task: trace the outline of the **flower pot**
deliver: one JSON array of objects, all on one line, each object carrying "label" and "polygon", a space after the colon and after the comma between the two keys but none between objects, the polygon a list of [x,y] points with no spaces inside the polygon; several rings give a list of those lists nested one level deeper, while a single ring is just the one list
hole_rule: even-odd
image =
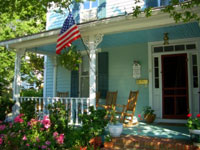
[{"label": "flower pot", "polygon": [[95,137],[91,139],[90,138],[89,144],[90,142],[90,146],[91,144],[94,149],[95,149],[101,146],[102,142],[102,140],[100,136],[96,137]]},{"label": "flower pot", "polygon": [[113,142],[111,141],[107,142],[104,142],[104,148],[108,148],[112,149],[113,147]]},{"label": "flower pot", "polygon": [[156,117],[156,115],[154,114],[146,114],[148,115],[144,115],[144,119],[146,122],[147,123],[153,123]]},{"label": "flower pot", "polygon": [[200,147],[200,130],[192,129],[189,130],[190,134],[190,137],[193,143],[193,145]]},{"label": "flower pot", "polygon": [[108,127],[110,134],[112,137],[119,137],[121,134],[123,130],[123,124],[119,123],[115,124],[109,124]]}]

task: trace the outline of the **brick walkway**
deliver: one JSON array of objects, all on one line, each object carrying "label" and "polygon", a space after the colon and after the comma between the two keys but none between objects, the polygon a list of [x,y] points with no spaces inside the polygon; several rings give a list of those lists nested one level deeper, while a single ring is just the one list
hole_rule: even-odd
[{"label": "brick walkway", "polygon": [[200,148],[197,147],[192,145],[191,141],[178,140],[162,138],[150,137],[143,136],[127,135],[122,135],[121,137],[117,138],[112,138],[113,146],[112,148],[102,148],[102,150],[200,150]]}]

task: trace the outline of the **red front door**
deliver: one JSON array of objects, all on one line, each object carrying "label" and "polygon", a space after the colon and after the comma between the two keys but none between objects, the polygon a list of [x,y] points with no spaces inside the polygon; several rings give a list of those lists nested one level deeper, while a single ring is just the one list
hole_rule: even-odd
[{"label": "red front door", "polygon": [[187,118],[188,110],[189,107],[188,102],[188,79],[187,58],[187,54],[177,54],[175,55],[163,55],[162,58],[162,82],[163,108],[163,118],[174,119],[183,119]]}]

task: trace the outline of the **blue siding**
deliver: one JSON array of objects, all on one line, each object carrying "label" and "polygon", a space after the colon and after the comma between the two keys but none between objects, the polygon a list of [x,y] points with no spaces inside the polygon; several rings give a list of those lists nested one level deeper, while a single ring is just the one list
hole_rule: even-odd
[{"label": "blue siding", "polygon": [[53,95],[53,60],[54,62],[53,57],[49,56],[47,56],[47,57],[46,72],[46,97],[52,97]]},{"label": "blue siding", "polygon": [[140,44],[129,45],[121,47],[116,47],[103,49],[103,51],[107,51],[109,54],[109,91],[118,91],[117,103],[120,104],[126,104],[127,102],[130,90],[139,90],[139,95],[137,104],[136,109],[136,115],[140,113],[141,113],[143,106],[145,106],[149,105],[149,92],[148,85],[146,86],[142,85],[138,85],[136,84],[136,80],[132,77],[133,75],[133,61],[138,61],[141,65],[141,79],[148,79],[148,45],[147,43],[144,43]]},{"label": "blue siding", "polygon": [[63,67],[59,65],[57,66],[57,70],[56,85],[56,91],[61,92],[69,92],[70,95],[70,84],[71,72],[66,69]]}]

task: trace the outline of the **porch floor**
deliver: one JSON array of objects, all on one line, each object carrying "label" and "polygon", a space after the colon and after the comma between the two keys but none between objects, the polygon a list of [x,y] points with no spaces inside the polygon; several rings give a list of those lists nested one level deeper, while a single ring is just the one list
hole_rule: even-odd
[{"label": "porch floor", "polygon": [[112,140],[113,146],[109,148],[102,148],[102,150],[110,150],[108,149],[116,150],[114,149],[126,150],[130,149],[131,150],[183,150],[200,150],[198,147],[193,145],[190,139],[190,136],[187,127],[183,124],[160,124],[162,123],[147,124],[143,122],[140,122],[140,123],[132,127],[125,127],[121,136],[117,138],[112,138]]},{"label": "porch floor", "polygon": [[129,127],[125,127],[122,134],[125,135],[132,135],[147,136],[151,137],[166,138],[182,140],[190,140],[190,137],[188,129],[185,125],[186,124],[169,124],[159,123],[147,124],[143,122],[138,122],[140,123],[136,125],[128,128]]}]

